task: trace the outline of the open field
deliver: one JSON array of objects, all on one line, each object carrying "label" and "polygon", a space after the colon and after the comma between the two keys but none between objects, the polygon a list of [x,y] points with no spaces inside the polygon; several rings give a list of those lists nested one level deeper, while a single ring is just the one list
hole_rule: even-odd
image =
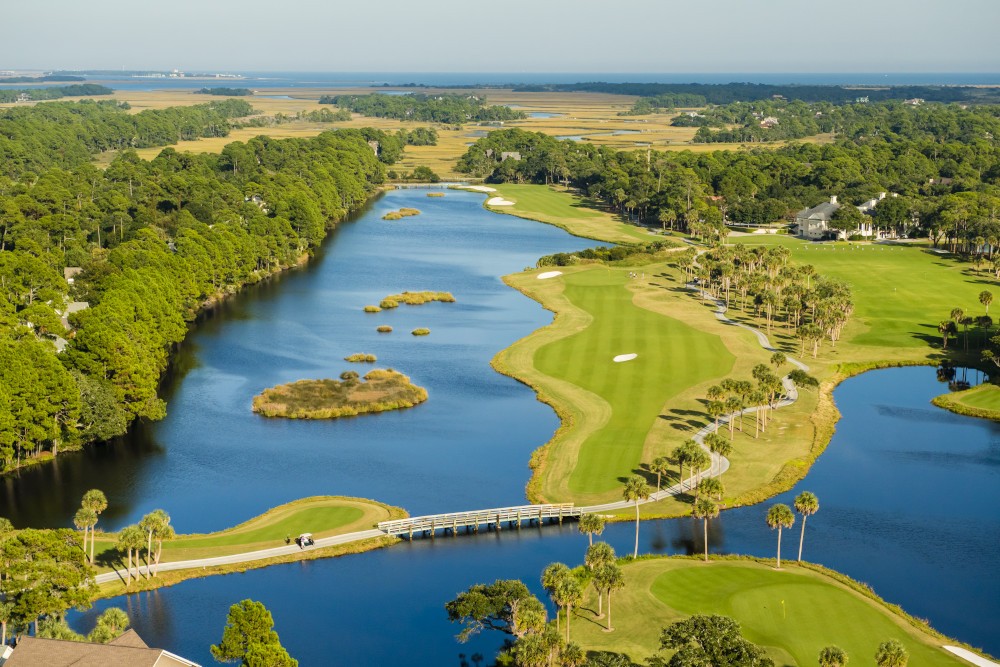
[{"label": "open field", "polygon": [[[487,97],[490,103],[514,105],[527,113],[553,114],[547,118],[531,117],[524,120],[506,122],[505,126],[541,132],[557,137],[580,137],[586,142],[622,150],[653,148],[657,150],[690,150],[701,152],[716,150],[741,150],[761,144],[692,144],[696,128],[670,126],[674,113],[639,116],[617,116],[633,104],[635,97],[594,93],[532,93],[490,89],[467,92]],[[246,128],[234,130],[229,137],[180,142],[174,146],[179,151],[218,152],[228,143],[265,135],[277,138],[308,137],[333,128],[370,126],[389,131],[433,125],[429,123],[356,116],[351,121],[326,124],[303,121],[293,121],[266,128]],[[401,161],[393,166],[396,171],[411,171],[418,166],[427,166],[443,178],[453,180],[464,176],[454,171],[455,162],[471,143],[484,133],[497,128],[468,124],[463,126],[434,125],[439,132],[439,145],[408,147]],[[373,88],[303,89],[260,89],[255,96],[239,98],[249,102],[264,115],[284,114],[293,116],[300,111],[311,111],[324,107],[317,102],[321,95],[342,93],[363,94],[381,91]],[[227,98],[197,94],[189,90],[135,91],[118,90],[113,97],[130,103],[133,114],[144,110],[196,104]],[[829,143],[833,138],[824,134],[800,140],[805,142]],[[141,156],[149,160],[160,152],[160,147],[140,149]],[[105,154],[98,159],[98,164],[107,165],[114,154]],[[423,93],[457,92],[453,90],[420,89]]]},{"label": "open field", "polygon": [[503,184],[492,186],[497,190],[495,194],[513,202],[515,206],[488,207],[493,211],[544,222],[562,228],[574,235],[611,243],[626,244],[647,243],[656,240],[657,236],[642,228],[624,223],[619,216],[593,208],[595,202],[587,200],[567,189],[556,186]]},{"label": "open field", "polygon": [[[181,535],[174,539],[164,542],[161,562],[182,561],[240,553],[284,545],[286,537],[294,538],[304,532],[310,532],[317,539],[371,528],[380,521],[404,517],[405,513],[400,509],[365,499],[331,496],[321,496],[298,500],[275,508],[238,526],[214,533]],[[96,558],[99,573],[110,571],[109,563],[122,566],[114,546],[116,538],[113,534],[97,534],[96,547]]]},{"label": "open field", "polygon": [[602,650],[628,653],[635,662],[643,662],[658,649],[660,629],[693,614],[721,614],[737,619],[746,638],[765,648],[777,666],[815,666],[820,649],[835,643],[847,652],[851,664],[872,665],[878,644],[891,638],[899,639],[910,653],[910,664],[925,667],[964,665],[963,661],[939,648],[944,641],[913,625],[880,602],[819,571],[792,564],[777,572],[768,563],[745,560],[713,560],[709,565],[692,559],[652,558],[624,564],[626,588],[612,596],[613,633],[603,632],[604,621],[596,618],[597,600],[592,587],[588,587],[584,603],[574,610],[571,626],[573,640],[589,651]]}]

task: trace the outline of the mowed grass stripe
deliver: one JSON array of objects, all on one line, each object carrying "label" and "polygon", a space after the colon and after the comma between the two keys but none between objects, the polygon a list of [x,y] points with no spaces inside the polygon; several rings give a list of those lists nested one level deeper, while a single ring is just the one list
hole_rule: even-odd
[{"label": "mowed grass stripe", "polygon": [[[545,374],[568,381],[603,398],[613,408],[609,421],[584,441],[569,481],[569,490],[574,493],[603,493],[617,488],[640,464],[646,437],[668,400],[692,386],[728,374],[735,360],[718,336],[699,331],[681,321],[640,308],[633,303],[633,294],[625,287],[629,280],[627,271],[597,267],[590,270],[565,275],[565,295],[574,305],[590,314],[594,319],[585,330],[539,348],[534,359],[535,367]],[[639,354],[633,362],[613,363],[613,356],[628,353]]]}]

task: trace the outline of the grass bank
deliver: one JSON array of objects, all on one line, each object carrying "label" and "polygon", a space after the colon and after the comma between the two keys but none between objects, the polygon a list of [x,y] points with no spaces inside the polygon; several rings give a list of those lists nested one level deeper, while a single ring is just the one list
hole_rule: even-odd
[{"label": "grass bank", "polygon": [[955,413],[967,416],[1000,421],[1000,388],[992,384],[982,384],[982,385],[963,391],[941,395],[933,399],[932,404]]},{"label": "grass bank", "polygon": [[626,587],[613,595],[612,618],[615,630],[611,633],[603,632],[603,621],[596,616],[597,600],[591,587],[583,603],[575,610],[572,625],[573,639],[586,649],[625,652],[636,662],[642,662],[657,650],[660,628],[694,614],[720,614],[734,617],[741,625],[745,637],[765,648],[777,665],[815,665],[820,649],[834,643],[846,651],[852,664],[873,664],[877,645],[891,637],[900,640],[910,653],[910,664],[926,667],[958,666],[966,663],[940,648],[943,637],[925,624],[881,600],[874,593],[846,577],[817,566],[788,564],[779,572],[770,561],[734,557],[713,559],[708,565],[693,558],[655,557],[624,563]]}]

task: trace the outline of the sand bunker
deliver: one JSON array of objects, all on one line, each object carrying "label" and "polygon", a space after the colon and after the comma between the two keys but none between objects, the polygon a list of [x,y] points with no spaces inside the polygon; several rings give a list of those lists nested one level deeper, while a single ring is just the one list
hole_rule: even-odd
[{"label": "sand bunker", "polygon": [[619,363],[629,361],[635,359],[638,355],[635,353],[631,353],[627,354],[616,355],[613,359],[614,363]]},{"label": "sand bunker", "polygon": [[462,189],[479,192],[489,193],[496,192],[496,189],[486,186],[463,186]]},{"label": "sand bunker", "polygon": [[563,274],[561,271],[548,271],[542,273],[537,276],[538,279],[548,279],[556,277]]},{"label": "sand bunker", "polygon": [[966,660],[971,663],[980,667],[997,667],[998,663],[986,659],[963,648],[951,646],[943,646],[944,649]]},{"label": "sand bunker", "polygon": [[493,197],[487,201],[487,205],[492,206],[513,206],[514,202],[505,199],[501,197]]}]

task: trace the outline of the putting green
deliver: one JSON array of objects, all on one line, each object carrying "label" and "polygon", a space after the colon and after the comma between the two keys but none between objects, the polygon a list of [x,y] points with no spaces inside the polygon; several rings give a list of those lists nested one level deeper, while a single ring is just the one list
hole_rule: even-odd
[{"label": "putting green", "polygon": [[925,667],[954,667],[965,663],[939,647],[946,643],[915,627],[883,605],[862,595],[826,574],[790,564],[778,572],[768,564],[750,561],[715,561],[708,565],[691,559],[657,558],[624,564],[627,586],[612,599],[614,633],[603,633],[595,613],[597,600],[592,590],[573,618],[574,639],[587,649],[627,652],[633,660],[643,661],[657,650],[660,629],[693,614],[720,614],[737,619],[746,638],[766,649],[777,666],[794,665],[805,667],[817,664],[819,650],[833,643],[846,651],[852,665],[872,665],[878,645],[892,637],[901,641],[910,653],[909,665]]},{"label": "putting green", "polygon": [[[718,337],[696,329],[679,320],[638,307],[633,302],[633,293],[625,287],[630,280],[626,270],[596,268],[564,275],[566,299],[593,318],[587,327],[579,332],[541,347],[534,356],[535,367],[544,374],[567,381],[603,399],[610,407],[609,419],[582,443],[569,480],[569,490],[574,493],[604,493],[618,488],[624,479],[636,472],[641,461],[645,440],[667,401],[693,386],[730,373],[735,359]],[[637,353],[638,357],[628,363],[613,363],[613,357],[623,353]]]}]

